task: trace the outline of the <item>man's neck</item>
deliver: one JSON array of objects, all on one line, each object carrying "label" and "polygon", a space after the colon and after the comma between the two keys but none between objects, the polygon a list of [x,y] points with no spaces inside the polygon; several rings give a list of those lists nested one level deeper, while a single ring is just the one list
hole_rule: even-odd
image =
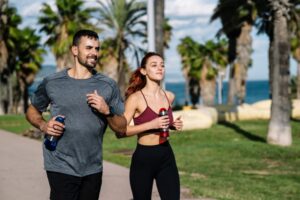
[{"label": "man's neck", "polygon": [[76,66],[74,67],[69,70],[68,71],[68,75],[73,78],[76,79],[87,79],[91,77],[92,75],[92,70],[90,70],[84,67],[80,67]]}]

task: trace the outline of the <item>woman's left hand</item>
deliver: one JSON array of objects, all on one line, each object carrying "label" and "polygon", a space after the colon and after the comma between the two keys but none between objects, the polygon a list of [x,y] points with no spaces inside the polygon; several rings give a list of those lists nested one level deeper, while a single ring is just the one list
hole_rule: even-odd
[{"label": "woman's left hand", "polygon": [[180,116],[178,117],[174,120],[174,121],[172,125],[175,129],[176,130],[182,130],[183,126],[183,121],[181,120],[181,116]]}]

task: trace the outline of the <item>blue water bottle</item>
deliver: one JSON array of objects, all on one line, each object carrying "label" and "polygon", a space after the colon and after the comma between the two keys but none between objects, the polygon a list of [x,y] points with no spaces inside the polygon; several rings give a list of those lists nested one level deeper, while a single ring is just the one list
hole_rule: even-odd
[{"label": "blue water bottle", "polygon": [[[45,134],[45,138],[44,143],[46,148],[51,151],[54,151],[56,148],[59,138],[58,136],[46,135]],[[60,116],[59,116],[55,118],[55,121],[57,121],[64,124],[64,120],[66,119]]]}]

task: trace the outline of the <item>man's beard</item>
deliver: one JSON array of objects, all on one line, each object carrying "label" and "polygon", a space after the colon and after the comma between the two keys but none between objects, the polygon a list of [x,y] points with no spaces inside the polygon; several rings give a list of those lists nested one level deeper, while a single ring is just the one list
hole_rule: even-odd
[{"label": "man's beard", "polygon": [[95,64],[89,64],[88,62],[89,56],[84,62],[84,60],[79,57],[81,56],[78,56],[78,62],[82,65],[88,69],[94,69],[96,66],[98,58],[95,56],[96,57],[95,61],[96,60]]}]

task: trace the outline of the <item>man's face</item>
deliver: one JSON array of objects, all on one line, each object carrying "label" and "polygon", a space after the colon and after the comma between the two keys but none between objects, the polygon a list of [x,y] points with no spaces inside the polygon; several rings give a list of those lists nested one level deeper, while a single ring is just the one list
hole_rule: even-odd
[{"label": "man's face", "polygon": [[93,68],[95,68],[99,57],[99,52],[100,48],[99,46],[99,42],[97,39],[85,36],[81,38],[78,46],[75,46],[73,52],[74,56],[77,56],[78,60],[79,63],[83,66],[90,69]]}]

